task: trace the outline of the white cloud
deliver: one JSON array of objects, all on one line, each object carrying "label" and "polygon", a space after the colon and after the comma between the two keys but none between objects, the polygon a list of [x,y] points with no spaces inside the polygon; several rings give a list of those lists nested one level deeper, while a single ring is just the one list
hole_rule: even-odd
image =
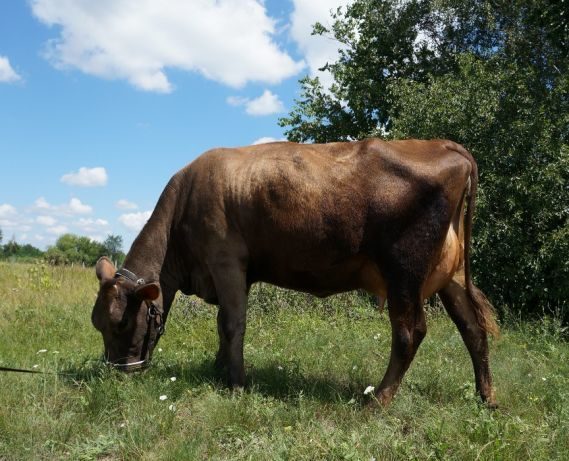
[{"label": "white cloud", "polygon": [[9,83],[20,81],[22,77],[15,72],[10,63],[8,58],[4,56],[0,56],[0,82]]},{"label": "white cloud", "polygon": [[86,167],[81,167],[77,172],[73,172],[66,174],[61,177],[61,182],[71,185],[85,187],[89,187],[106,186],[108,178],[105,168],[101,167],[88,168]]},{"label": "white cloud", "polygon": [[57,220],[54,218],[50,216],[41,215],[36,218],[36,222],[45,226],[53,226],[56,224]]},{"label": "white cloud", "polygon": [[116,208],[123,210],[127,210],[136,209],[138,208],[138,205],[125,199],[119,199],[115,204]]},{"label": "white cloud", "polygon": [[286,139],[284,138],[276,139],[278,138],[268,137],[262,137],[253,141],[252,145],[255,145],[268,143],[275,142],[286,141]]},{"label": "white cloud", "polygon": [[88,205],[84,204],[77,198],[72,198],[69,203],[69,204],[62,206],[62,210],[67,213],[74,214],[88,214],[92,212],[92,207]]},{"label": "white cloud", "polygon": [[0,218],[7,218],[7,217],[16,215],[16,208],[13,206],[9,204],[1,204],[0,207]]},{"label": "white cloud", "polygon": [[58,68],[76,68],[88,74],[111,79],[124,79],[139,89],[166,93],[172,91],[172,85],[166,74],[166,68],[172,68],[199,73],[207,78],[234,87],[240,87],[251,81],[275,84],[296,74],[304,67],[304,63],[295,61],[273,40],[276,33],[275,20],[268,16],[263,0],[221,0],[213,1],[161,0],[100,0],[95,2],[86,0],[31,0],[33,14],[44,24],[61,26],[60,36],[48,42],[46,56]]},{"label": "white cloud", "polygon": [[63,225],[57,225],[59,226],[48,227],[46,230],[49,234],[56,235],[56,236],[64,234],[68,232],[68,230],[67,226]]},{"label": "white cloud", "polygon": [[251,115],[255,115],[259,116],[272,114],[282,112],[285,110],[282,102],[277,95],[273,94],[270,90],[265,90],[261,96],[246,103],[246,112]]},{"label": "white cloud", "polygon": [[45,213],[52,213],[56,215],[65,215],[88,214],[92,212],[93,210],[91,206],[83,203],[77,198],[71,198],[69,203],[58,205],[53,205],[46,201],[44,197],[39,197],[34,203],[34,207],[35,209]]},{"label": "white cloud", "polygon": [[107,220],[101,219],[81,218],[73,224],[84,232],[88,232],[92,233],[99,232],[103,229],[108,228],[109,224]]},{"label": "white cloud", "polygon": [[229,96],[226,100],[227,103],[232,106],[238,106],[245,105],[249,100],[249,98],[237,96]]},{"label": "white cloud", "polygon": [[34,203],[35,207],[42,210],[49,210],[53,209],[53,206],[48,203],[44,197],[39,197]]},{"label": "white cloud", "polygon": [[0,227],[9,228],[16,228],[19,224],[19,220],[17,215],[16,208],[11,205],[7,204],[2,204],[0,207]]},{"label": "white cloud", "polygon": [[121,215],[118,219],[124,226],[130,230],[135,232],[140,231],[151,215],[153,211],[142,211],[144,212],[129,213]]},{"label": "white cloud", "polygon": [[7,227],[12,228],[17,226],[18,224],[17,222],[12,220],[6,219],[0,219],[0,227]]},{"label": "white cloud", "polygon": [[109,224],[107,220],[101,219],[80,218],[78,222],[78,225],[83,226],[89,226],[93,225],[100,226],[108,226],[108,223]]},{"label": "white cloud", "polygon": [[0,204],[0,228],[8,228],[12,231],[27,232],[32,229],[30,225],[32,222],[30,219],[18,212],[18,210],[13,206],[9,204],[5,203],[6,204]]},{"label": "white cloud", "polygon": [[254,99],[250,99],[245,97],[233,96],[228,97],[226,101],[229,105],[236,106],[245,106],[245,110],[247,114],[257,116],[269,115],[282,112],[285,110],[284,106],[278,95],[274,94],[269,90],[265,90],[262,95]]},{"label": "white cloud", "polygon": [[291,36],[296,43],[303,54],[310,70],[310,74],[314,76],[318,75],[326,88],[332,83],[332,76],[327,72],[320,72],[318,69],[322,68],[327,62],[331,63],[337,60],[340,43],[329,37],[323,36],[311,35],[312,27],[316,22],[321,22],[325,27],[332,26],[331,11],[336,11],[338,7],[343,7],[351,3],[351,0],[293,0],[294,6],[294,10],[291,16]]}]

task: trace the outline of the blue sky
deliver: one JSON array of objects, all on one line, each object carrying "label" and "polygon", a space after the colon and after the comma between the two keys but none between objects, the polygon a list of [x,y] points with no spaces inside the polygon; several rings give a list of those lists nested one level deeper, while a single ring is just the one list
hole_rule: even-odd
[{"label": "blue sky", "polygon": [[264,138],[280,139],[284,135],[276,120],[289,111],[298,92],[298,79],[305,75],[318,73],[317,69],[335,56],[336,43],[309,35],[314,21],[328,22],[329,11],[347,2],[343,0],[126,0],[15,0],[0,2],[0,155],[2,172],[0,184],[0,224],[5,242],[14,237],[19,242],[45,248],[66,231],[101,240],[110,233],[122,235],[127,249],[153,208],[160,192],[172,174],[211,147],[247,145]]}]

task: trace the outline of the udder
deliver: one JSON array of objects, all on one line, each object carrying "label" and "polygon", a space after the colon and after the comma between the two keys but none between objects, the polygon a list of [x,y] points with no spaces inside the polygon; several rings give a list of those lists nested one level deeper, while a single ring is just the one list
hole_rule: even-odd
[{"label": "udder", "polygon": [[[451,280],[456,272],[459,268],[462,261],[463,247],[452,225],[448,232],[437,263],[429,275],[424,285],[422,295],[422,299],[426,299],[445,287]],[[387,297],[388,287],[378,267],[374,262],[367,260],[362,264],[360,272],[360,284],[363,289],[377,296],[379,307],[382,308]]]},{"label": "udder", "polygon": [[463,247],[452,225],[447,234],[438,262],[431,272],[424,286],[422,296],[425,299],[431,296],[443,288],[449,283],[460,266],[463,253]]}]

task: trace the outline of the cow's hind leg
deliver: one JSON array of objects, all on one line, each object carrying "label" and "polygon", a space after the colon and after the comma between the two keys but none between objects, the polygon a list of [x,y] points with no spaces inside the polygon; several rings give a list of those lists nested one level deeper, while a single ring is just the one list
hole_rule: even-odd
[{"label": "cow's hind leg", "polygon": [[489,358],[487,334],[485,330],[481,327],[477,319],[474,308],[465,288],[454,278],[447,286],[438,292],[443,304],[449,315],[456,325],[470,354],[474,368],[476,388],[482,400],[491,408],[496,408],[496,403],[492,386],[492,382],[489,365]]},{"label": "cow's hind leg", "polygon": [[219,309],[217,320],[220,343],[215,364],[217,368],[227,367],[228,385],[233,388],[245,386],[245,375],[243,353],[243,346],[246,322],[246,311],[247,299],[246,276],[244,270],[237,264],[223,264],[213,271],[213,276],[219,301]]},{"label": "cow's hind leg", "polygon": [[392,331],[391,355],[387,370],[375,394],[377,399],[382,405],[386,406],[390,403],[414,357],[419,346],[426,334],[427,327],[419,289],[405,291],[393,289],[388,293],[388,308]]}]

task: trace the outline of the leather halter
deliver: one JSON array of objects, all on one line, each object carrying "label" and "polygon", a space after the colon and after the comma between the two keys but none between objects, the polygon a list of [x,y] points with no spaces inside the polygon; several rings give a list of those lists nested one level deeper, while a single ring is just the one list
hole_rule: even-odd
[{"label": "leather halter", "polygon": [[[142,347],[139,361],[122,364],[110,362],[106,362],[114,367],[124,370],[134,367],[141,368],[150,363],[150,360],[145,358],[150,347],[152,347],[165,332],[163,311],[152,301],[144,300],[147,307],[147,328]],[[123,277],[133,282],[137,285],[142,285],[147,283],[143,278],[139,277],[131,271],[123,267],[115,272],[115,278]],[[156,330],[155,338],[151,340],[152,329]]]}]

